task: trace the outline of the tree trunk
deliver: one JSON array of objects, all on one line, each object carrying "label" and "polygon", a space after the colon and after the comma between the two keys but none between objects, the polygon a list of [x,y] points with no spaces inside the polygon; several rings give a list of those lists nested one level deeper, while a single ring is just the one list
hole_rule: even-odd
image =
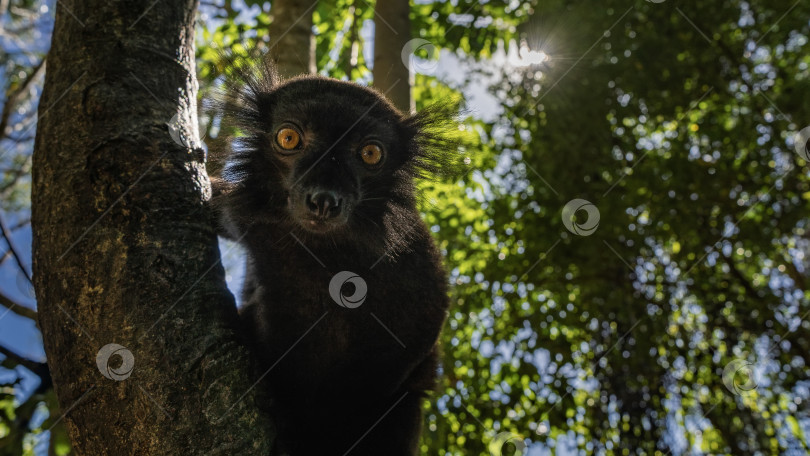
[{"label": "tree trunk", "polygon": [[[44,345],[64,420],[77,453],[92,455],[155,454],[269,454],[273,432],[269,420],[258,412],[247,351],[236,341],[234,301],[225,285],[208,204],[210,190],[197,132],[194,45],[195,0],[173,2],[86,0],[58,8],[40,108],[33,163],[32,212],[34,275]],[[178,129],[171,133],[167,124],[179,113]]]},{"label": "tree trunk", "polygon": [[408,0],[376,1],[374,14],[375,32],[374,44],[373,85],[390,99],[396,107],[406,113],[414,111],[414,107],[411,99],[408,60],[408,51],[403,58],[403,52],[410,39],[410,6]]},{"label": "tree trunk", "polygon": [[277,64],[280,75],[285,78],[301,74],[316,74],[315,53],[315,40],[312,32],[313,22],[313,11],[318,2],[314,0],[297,1],[293,0],[277,0],[272,3],[271,11],[273,18],[269,28],[270,40],[269,57]]}]

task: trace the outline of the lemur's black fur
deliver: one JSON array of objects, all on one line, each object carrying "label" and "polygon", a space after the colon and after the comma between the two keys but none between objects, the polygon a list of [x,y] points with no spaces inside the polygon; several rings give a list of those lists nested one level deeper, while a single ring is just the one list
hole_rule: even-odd
[{"label": "lemur's black fur", "polygon": [[[281,82],[270,65],[260,64],[243,69],[220,100],[225,123],[238,131],[215,187],[214,204],[230,237],[245,247],[247,268],[240,313],[248,343],[258,360],[257,377],[266,374],[263,383],[273,400],[268,407],[279,429],[277,449],[292,456],[357,455],[415,455],[418,451],[423,395],[433,387],[437,373],[437,339],[448,309],[447,282],[439,253],[416,208],[415,178],[441,171],[443,164],[454,160],[456,149],[448,145],[438,133],[440,125],[451,119],[451,109],[429,109],[414,115],[404,115],[374,90],[356,84],[318,76],[302,76]],[[341,307],[330,295],[330,281],[341,271],[352,271],[368,285],[366,299],[356,308]],[[367,164],[360,155],[367,144],[377,145],[383,153],[379,163]],[[346,297],[355,294],[354,285],[345,283],[341,291]],[[290,151],[279,145],[297,142]]]}]

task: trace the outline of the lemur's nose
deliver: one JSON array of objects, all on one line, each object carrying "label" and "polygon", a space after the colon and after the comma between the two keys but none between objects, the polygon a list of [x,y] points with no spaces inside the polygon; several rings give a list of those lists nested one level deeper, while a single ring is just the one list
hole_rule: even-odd
[{"label": "lemur's nose", "polygon": [[316,192],[306,194],[306,206],[310,212],[320,218],[327,219],[337,216],[341,211],[341,206],[342,200],[335,192],[329,191],[314,191]]}]

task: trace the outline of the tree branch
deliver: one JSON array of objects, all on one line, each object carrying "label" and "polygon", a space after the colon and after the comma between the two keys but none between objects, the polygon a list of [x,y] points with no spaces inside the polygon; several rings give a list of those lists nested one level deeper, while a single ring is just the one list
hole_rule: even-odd
[{"label": "tree branch", "polygon": [[25,162],[18,168],[8,168],[1,170],[4,174],[12,176],[10,180],[0,187],[0,195],[5,196],[5,193],[15,186],[21,177],[25,176],[30,174],[30,170],[28,166],[31,158],[29,154],[26,158]]},{"label": "tree branch", "polygon": [[[10,311],[22,317],[28,318],[32,320],[37,321],[37,313],[36,311],[18,303],[9,298],[3,294],[0,293],[0,303]],[[0,312],[0,316],[6,312],[4,311]]]},{"label": "tree branch", "polygon": [[0,30],[2,30],[2,20],[3,18],[6,14],[8,10],[9,2],[9,0],[0,0]]},{"label": "tree branch", "polygon": [[16,263],[27,279],[29,283],[33,283],[32,278],[28,271],[25,267],[22,261],[21,257],[19,253],[15,247],[11,237],[11,233],[6,224],[2,216],[2,213],[0,213],[0,234],[5,240],[9,247],[9,250],[14,258]]},{"label": "tree branch", "polygon": [[313,0],[300,1],[276,0],[271,9],[273,19],[269,27],[270,43],[269,52],[266,57],[276,59],[277,68],[280,74],[285,78],[301,74],[315,74],[314,49],[314,37],[312,33],[313,17],[313,11],[316,6],[317,2]]},{"label": "tree branch", "polygon": [[750,282],[735,265],[731,258],[721,253],[720,255],[729,268],[732,275],[737,279],[740,284],[752,298],[760,297],[759,293],[753,286]]},{"label": "tree branch", "polygon": [[359,24],[362,13],[362,10],[356,6],[354,1],[350,8],[351,23],[349,31],[343,39],[348,41],[348,54],[341,57],[344,63],[344,72],[347,78],[351,80],[351,71],[357,67],[357,57],[359,50]]},{"label": "tree branch", "polygon": [[407,114],[413,111],[414,105],[411,96],[411,88],[409,68],[401,60],[402,51],[410,39],[410,5],[408,0],[392,0],[385,2],[379,1],[375,3],[374,10],[375,35],[374,40],[374,51],[373,86],[385,94],[398,109]]},{"label": "tree branch", "polygon": [[34,69],[26,78],[18,88],[10,93],[7,97],[3,107],[2,114],[0,114],[0,137],[4,137],[6,135],[6,131],[11,113],[16,105],[19,103],[39,76],[43,73],[45,68],[46,58],[43,58],[39,64]]},{"label": "tree branch", "polygon": [[786,272],[789,277],[794,281],[795,285],[798,289],[805,290],[807,289],[805,278],[793,262],[794,260],[790,258],[785,258],[784,263],[786,267]]},{"label": "tree branch", "polygon": [[43,367],[47,365],[46,363],[38,362],[24,357],[16,353],[7,347],[0,344],[0,353],[8,359],[19,365],[23,366],[29,370],[35,373],[41,371]]}]

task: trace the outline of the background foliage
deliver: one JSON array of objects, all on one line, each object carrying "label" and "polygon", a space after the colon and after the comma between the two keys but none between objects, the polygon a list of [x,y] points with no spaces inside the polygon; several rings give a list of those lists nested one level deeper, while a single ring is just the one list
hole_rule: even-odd
[{"label": "background foliage", "polygon": [[[469,101],[462,127],[473,150],[471,172],[456,182],[424,183],[424,215],[446,255],[453,283],[453,307],[443,339],[445,356],[442,384],[427,412],[423,454],[509,454],[527,444],[524,454],[808,454],[810,427],[808,260],[810,253],[810,172],[804,128],[810,126],[810,4],[800,1],[603,1],[598,6],[579,0],[419,2],[411,6],[412,36],[429,42],[416,54],[413,94],[418,107],[459,93]],[[0,454],[67,454],[70,450],[61,428],[38,344],[23,329],[31,324],[33,297],[28,288],[30,230],[27,226],[30,155],[43,60],[55,3],[48,1],[0,0],[0,73],[5,96],[0,133],[0,209],[7,229],[0,247],[0,327],[3,358],[0,379]],[[364,0],[320,0],[314,14],[318,70],[329,76],[371,83],[373,10]],[[266,45],[272,10],[266,2],[218,0],[201,6],[197,64],[204,97],[222,70],[215,65],[215,49]],[[563,208],[576,198],[589,201],[598,212],[598,227],[587,237],[566,228]],[[207,143],[217,142],[217,124],[202,113]],[[574,223],[583,226],[596,220],[577,210]],[[546,53],[548,60],[531,62],[532,51]]]}]

